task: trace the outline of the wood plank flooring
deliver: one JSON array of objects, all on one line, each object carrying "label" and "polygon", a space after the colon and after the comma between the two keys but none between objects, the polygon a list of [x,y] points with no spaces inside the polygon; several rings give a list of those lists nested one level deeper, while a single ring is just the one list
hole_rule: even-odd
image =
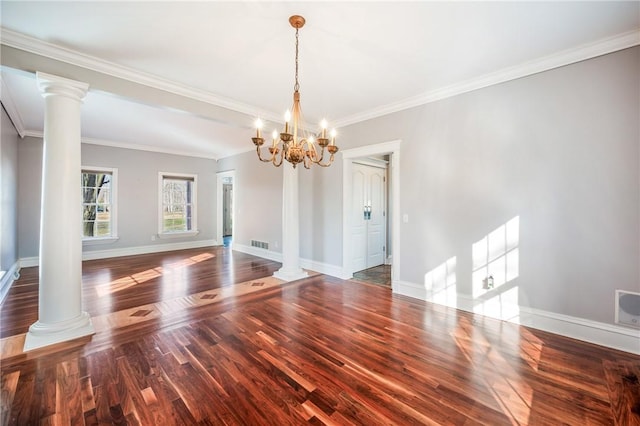
[{"label": "wood plank flooring", "polygon": [[279,264],[221,248],[208,248],[125,258],[85,262],[83,270],[83,296],[85,309],[95,318],[103,318],[94,337],[27,354],[7,350],[7,343],[24,333],[37,316],[37,269],[27,267],[2,306],[0,330],[3,344],[0,413],[3,425],[49,424],[234,425],[296,425],[300,424],[355,425],[470,425],[474,424],[497,425],[640,425],[640,357],[559,336],[392,294],[387,288],[320,275],[288,284],[268,278]]}]

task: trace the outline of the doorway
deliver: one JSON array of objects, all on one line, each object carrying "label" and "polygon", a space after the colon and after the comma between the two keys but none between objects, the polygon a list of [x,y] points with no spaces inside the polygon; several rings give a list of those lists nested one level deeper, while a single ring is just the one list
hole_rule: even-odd
[{"label": "doorway", "polygon": [[227,182],[223,181],[223,203],[222,207],[223,213],[223,246],[229,246],[232,238],[233,210],[233,183],[231,182],[231,178],[226,178]]},{"label": "doorway", "polygon": [[383,265],[387,258],[387,194],[387,160],[380,158],[367,158],[353,160],[351,179],[352,179],[352,186],[351,228],[352,232],[352,266],[355,271],[360,271],[378,266]]},{"label": "doorway", "polygon": [[[357,222],[353,220],[355,213],[353,197],[353,181],[352,177],[354,165],[360,158],[384,155],[388,155],[387,184],[388,192],[387,196],[388,200],[387,219],[388,224],[387,235],[386,256],[385,263],[391,263],[391,286],[393,290],[400,277],[400,211],[400,201],[399,194],[400,190],[399,175],[400,153],[400,140],[393,141],[345,150],[343,152],[343,268],[345,277],[353,277],[354,272],[358,271],[354,256],[353,227]],[[357,209],[359,215],[364,215],[363,206]]]},{"label": "doorway", "polygon": [[221,172],[217,174],[217,193],[216,236],[217,244],[227,247],[232,247],[234,224],[234,198],[235,200],[234,187],[235,171],[228,171],[226,172]]}]

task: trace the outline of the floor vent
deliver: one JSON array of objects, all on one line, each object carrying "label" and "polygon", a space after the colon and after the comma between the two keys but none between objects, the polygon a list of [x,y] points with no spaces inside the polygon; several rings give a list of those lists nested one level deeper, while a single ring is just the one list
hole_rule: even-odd
[{"label": "floor vent", "polygon": [[633,327],[640,328],[640,293],[636,293],[622,290],[616,290],[615,295],[615,322],[619,324]]},{"label": "floor vent", "polygon": [[269,244],[266,242],[259,241],[255,240],[251,240],[251,246],[263,249],[267,249],[269,248]]}]

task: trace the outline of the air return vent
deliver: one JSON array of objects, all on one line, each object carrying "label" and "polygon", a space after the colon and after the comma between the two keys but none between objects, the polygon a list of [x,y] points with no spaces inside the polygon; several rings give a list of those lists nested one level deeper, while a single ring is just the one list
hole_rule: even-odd
[{"label": "air return vent", "polygon": [[251,240],[251,246],[263,249],[267,249],[269,248],[269,244],[266,242],[259,241],[255,240]]},{"label": "air return vent", "polygon": [[619,324],[640,328],[640,293],[636,293],[622,290],[616,290],[615,295],[616,302],[615,311],[615,322]]}]

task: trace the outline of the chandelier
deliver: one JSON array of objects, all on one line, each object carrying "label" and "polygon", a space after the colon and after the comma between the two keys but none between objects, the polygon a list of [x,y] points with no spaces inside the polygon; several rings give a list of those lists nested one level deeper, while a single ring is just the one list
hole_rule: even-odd
[{"label": "chandelier", "polygon": [[[296,29],[295,70],[295,80],[293,98],[293,105],[291,111],[287,110],[285,114],[285,121],[284,132],[278,133],[275,129],[272,134],[272,142],[268,149],[271,157],[263,158],[261,148],[265,141],[261,134],[262,123],[260,119],[256,120],[256,137],[251,138],[256,147],[258,158],[264,162],[271,162],[274,166],[279,167],[284,159],[291,163],[294,168],[301,162],[308,170],[313,163],[326,168],[333,162],[335,153],[339,151],[335,143],[335,129],[330,132],[331,140],[327,137],[327,122],[323,119],[321,123],[321,131],[316,137],[303,129],[303,122],[301,109],[298,76],[298,33],[305,23],[303,16],[295,15],[289,18],[290,25]],[[327,162],[323,162],[326,148],[330,156]],[[321,148],[319,154],[315,143]],[[289,124],[293,118],[293,125]]]}]

